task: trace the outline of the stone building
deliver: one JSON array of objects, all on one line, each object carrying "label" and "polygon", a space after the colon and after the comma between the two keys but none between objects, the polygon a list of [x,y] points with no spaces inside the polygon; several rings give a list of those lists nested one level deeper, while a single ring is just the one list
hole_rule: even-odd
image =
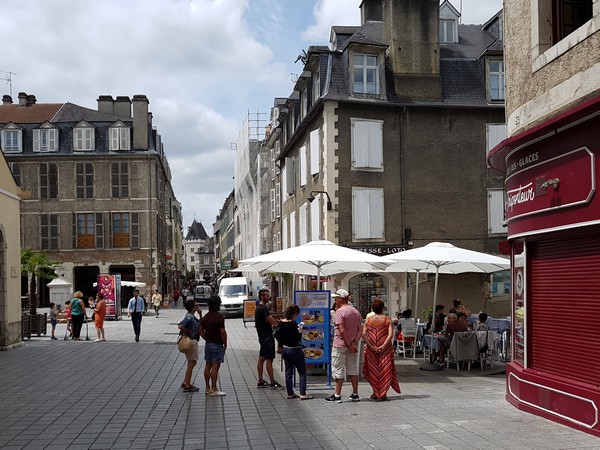
[{"label": "stone building", "polygon": [[[506,112],[508,137],[491,152],[488,162],[506,176],[506,214],[509,250],[512,256],[513,296],[513,359],[507,366],[507,399],[518,408],[582,430],[600,437],[600,393],[598,386],[600,367],[594,363],[600,356],[600,335],[594,331],[593,321],[600,303],[600,285],[597,274],[600,267],[600,199],[596,193],[600,156],[598,133],[600,124],[600,0],[561,1],[553,0],[533,0],[529,2],[505,0],[505,39],[507,74],[506,82],[507,100]],[[565,318],[566,327],[557,327],[557,311]]]},{"label": "stone building", "polygon": [[215,267],[214,260],[215,260],[213,239],[209,237],[202,223],[194,220],[188,228],[188,232],[184,240],[184,246],[186,258],[186,269],[188,273],[193,272],[195,276],[195,282],[212,279],[215,272]]},{"label": "stone building", "polygon": [[20,285],[21,270],[19,236],[20,230],[19,212],[20,208],[19,190],[2,150],[0,154],[0,210],[3,214],[0,214],[0,350],[6,350],[21,344],[21,316]]},{"label": "stone building", "polygon": [[[501,12],[482,25],[461,25],[459,12],[447,1],[429,0],[382,1],[364,0],[361,4],[361,26],[335,26],[331,28],[330,47],[312,45],[300,59],[303,65],[292,93],[287,98],[274,100],[270,133],[261,152],[270,158],[271,229],[261,234],[267,248],[288,248],[318,239],[327,239],[341,245],[381,255],[439,240],[479,251],[498,252],[498,242],[504,240],[502,175],[486,167],[486,148],[492,147],[504,130],[504,97]],[[414,304],[405,274],[351,274],[335,278],[326,287],[346,286],[355,293],[354,299],[363,314],[369,311],[371,299],[381,294],[390,313]],[[489,294],[490,278],[472,274],[442,277],[439,298],[448,305],[453,297],[462,297],[473,310],[481,309]],[[432,284],[422,277],[421,304],[431,304]]]},{"label": "stone building", "polygon": [[[21,189],[21,246],[44,252],[62,264],[56,274],[72,282],[75,290],[81,290],[86,296],[94,294],[92,285],[99,273],[121,273],[122,280],[145,282],[149,289],[153,286],[167,292],[178,286],[183,261],[181,211],[171,185],[171,174],[160,134],[153,125],[147,97],[143,95],[113,97],[105,95],[98,97],[98,109],[94,110],[69,103],[38,103],[35,96],[20,92],[18,104],[5,94],[0,110],[1,145],[14,176]],[[42,289],[40,305],[46,304],[47,300]]]}]

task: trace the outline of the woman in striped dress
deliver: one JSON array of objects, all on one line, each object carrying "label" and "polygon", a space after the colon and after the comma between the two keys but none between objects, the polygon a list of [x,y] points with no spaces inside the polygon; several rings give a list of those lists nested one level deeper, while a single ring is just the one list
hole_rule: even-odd
[{"label": "woman in striped dress", "polygon": [[372,309],[375,314],[369,317],[364,323],[362,339],[365,345],[363,368],[363,376],[369,383],[373,390],[372,399],[378,401],[387,400],[387,391],[391,388],[398,393],[400,393],[400,387],[398,381],[394,358],[394,353],[392,344],[393,334],[393,325],[391,319],[387,316],[383,314],[384,302],[379,299],[375,299],[372,304]]}]

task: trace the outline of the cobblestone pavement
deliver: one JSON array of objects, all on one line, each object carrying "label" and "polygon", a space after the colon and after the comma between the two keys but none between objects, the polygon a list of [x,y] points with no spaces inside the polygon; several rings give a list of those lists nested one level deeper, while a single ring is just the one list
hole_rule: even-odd
[{"label": "cobblestone pavement", "polygon": [[[194,371],[195,382],[202,390],[197,393],[185,393],[180,388],[185,368],[185,358],[176,349],[177,323],[185,315],[181,307],[163,310],[157,319],[152,311],[142,322],[141,343],[135,343],[130,320],[105,322],[107,342],[94,342],[95,331],[90,323],[90,342],[63,341],[65,325],[58,324],[57,341],[35,336],[22,347],[0,354],[0,448],[5,449],[243,449],[418,449],[564,449],[599,448],[599,439],[515,409],[504,400],[505,384],[503,374],[476,369],[458,372],[454,369],[432,372],[419,370],[422,359],[397,359],[402,395],[390,391],[389,402],[371,402],[369,385],[361,381],[359,391],[362,401],[330,404],[323,400],[333,392],[324,376],[309,376],[309,391],[317,398],[307,401],[287,400],[285,390],[256,389],[256,364],[258,345],[254,325],[250,322],[245,328],[241,319],[228,319],[229,348],[220,372],[220,388],[228,394],[224,397],[206,397],[203,393],[202,361]],[[276,362],[276,378],[283,384],[279,357]],[[350,388],[347,382],[342,393],[346,399]]]}]

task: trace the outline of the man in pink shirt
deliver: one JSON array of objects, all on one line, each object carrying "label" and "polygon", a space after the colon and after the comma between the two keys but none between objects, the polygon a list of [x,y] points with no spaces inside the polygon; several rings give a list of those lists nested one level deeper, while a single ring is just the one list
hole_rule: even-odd
[{"label": "man in pink shirt", "polygon": [[341,392],[344,381],[344,372],[350,379],[353,392],[348,398],[355,402],[361,401],[358,392],[358,344],[362,334],[362,320],[359,313],[349,302],[350,293],[344,289],[339,289],[334,295],[337,308],[335,313],[334,324],[334,337],[331,361],[332,361],[332,376],[336,380],[335,393],[326,399],[326,401],[342,403]]}]

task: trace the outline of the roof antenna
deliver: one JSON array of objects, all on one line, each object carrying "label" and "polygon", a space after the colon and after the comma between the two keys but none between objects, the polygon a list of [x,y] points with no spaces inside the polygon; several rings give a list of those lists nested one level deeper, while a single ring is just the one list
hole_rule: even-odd
[{"label": "roof antenna", "polygon": [[9,84],[9,89],[11,98],[13,96],[12,87],[12,75],[20,75],[11,71],[0,71],[2,73],[6,74],[4,78],[7,84]]}]

